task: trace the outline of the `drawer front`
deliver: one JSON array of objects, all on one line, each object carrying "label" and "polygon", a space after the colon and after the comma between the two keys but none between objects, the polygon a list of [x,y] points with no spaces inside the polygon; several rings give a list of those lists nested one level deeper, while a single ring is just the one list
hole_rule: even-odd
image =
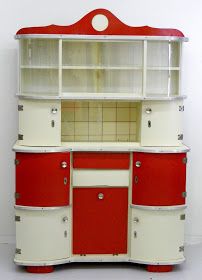
[{"label": "drawer front", "polygon": [[41,154],[33,153],[16,153],[16,205],[45,207],[64,206],[69,205],[70,170],[70,153],[39,153]]},{"label": "drawer front", "polygon": [[84,186],[129,186],[129,179],[130,175],[129,170],[102,170],[78,169],[74,169],[73,172],[72,181],[72,185],[77,187]]},{"label": "drawer front", "polygon": [[108,153],[96,152],[98,153],[90,152],[74,152],[73,155],[73,168],[95,169],[129,169],[130,163],[130,154],[128,153]]},{"label": "drawer front", "polygon": [[140,153],[133,153],[133,182],[132,203],[136,205],[161,206],[181,205],[185,204],[186,188],[186,153],[174,154]]},{"label": "drawer front", "polygon": [[73,254],[127,254],[127,236],[128,214],[128,188],[74,188],[73,191]]}]

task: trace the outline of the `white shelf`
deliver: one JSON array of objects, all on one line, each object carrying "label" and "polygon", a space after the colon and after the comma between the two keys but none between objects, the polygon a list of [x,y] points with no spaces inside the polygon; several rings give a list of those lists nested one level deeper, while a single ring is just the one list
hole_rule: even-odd
[{"label": "white shelf", "polygon": [[23,69],[59,69],[59,66],[54,65],[56,66],[54,66],[50,65],[52,66],[44,65],[21,65],[20,68]]},{"label": "white shelf", "polygon": [[62,66],[62,69],[68,69],[66,70],[70,69],[74,69],[77,70],[75,69],[84,70],[86,69],[91,70],[140,70],[144,69],[141,67],[125,66],[98,66],[94,65],[90,66],[85,65],[83,66],[77,65],[79,66],[75,65],[66,65]]},{"label": "white shelf", "polygon": [[147,67],[147,70],[152,70],[156,71],[154,70],[161,71],[165,71],[163,70],[172,71],[179,71],[180,69],[180,67]]}]

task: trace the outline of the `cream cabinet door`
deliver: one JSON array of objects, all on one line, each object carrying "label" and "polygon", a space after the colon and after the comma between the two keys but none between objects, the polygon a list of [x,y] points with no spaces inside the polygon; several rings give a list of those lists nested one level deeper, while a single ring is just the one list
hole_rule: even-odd
[{"label": "cream cabinet door", "polygon": [[25,99],[19,101],[19,133],[18,137],[20,145],[35,146],[57,146],[61,145],[61,102],[56,100],[47,101],[45,100],[23,100]]},{"label": "cream cabinet door", "polygon": [[15,262],[32,262],[49,261],[62,259],[70,257],[70,225],[69,210],[66,206],[65,208],[50,210],[38,210],[16,209],[16,249]]},{"label": "cream cabinet door", "polygon": [[184,210],[151,210],[137,209],[133,208],[132,210],[131,243],[131,259],[138,262],[147,263],[162,263],[160,262],[174,263],[179,262],[184,260],[183,250],[184,242]]},{"label": "cream cabinet door", "polygon": [[182,143],[181,139],[182,131],[182,112],[183,110],[182,101],[178,100],[172,101],[146,101],[142,102],[142,108],[141,131],[141,146],[178,146]]}]

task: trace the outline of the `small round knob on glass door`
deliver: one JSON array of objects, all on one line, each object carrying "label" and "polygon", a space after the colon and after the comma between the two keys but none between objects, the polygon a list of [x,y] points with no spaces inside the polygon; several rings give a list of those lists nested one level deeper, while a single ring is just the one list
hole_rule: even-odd
[{"label": "small round knob on glass door", "polygon": [[56,114],[58,110],[57,108],[52,108],[51,111],[52,114]]},{"label": "small round knob on glass door", "polygon": [[61,161],[61,167],[65,169],[66,167],[67,169],[67,162],[63,161],[62,163]]},{"label": "small round knob on glass door", "polygon": [[135,165],[137,168],[141,167],[141,162],[140,161],[136,161]]},{"label": "small round knob on glass door", "polygon": [[145,112],[147,113],[145,114],[151,114],[152,113],[152,109],[150,108],[146,108]]},{"label": "small round knob on glass door", "polygon": [[98,199],[102,200],[103,198],[104,200],[104,194],[103,193],[99,193],[98,195]]}]

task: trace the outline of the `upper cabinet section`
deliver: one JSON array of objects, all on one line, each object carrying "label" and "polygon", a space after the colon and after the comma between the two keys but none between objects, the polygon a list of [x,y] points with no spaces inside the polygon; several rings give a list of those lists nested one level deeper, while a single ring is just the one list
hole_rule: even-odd
[{"label": "upper cabinet section", "polygon": [[89,13],[75,24],[68,26],[58,26],[54,25],[43,27],[38,27],[24,28],[18,31],[16,36],[20,41],[20,76],[19,95],[34,98],[90,99],[92,98],[99,99],[119,99],[123,100],[148,99],[168,99],[180,96],[180,79],[182,44],[186,39],[182,33],[178,30],[172,29],[164,29],[152,28],[147,26],[139,27],[131,27],[126,25],[120,21],[112,14],[108,10],[99,9]]}]

